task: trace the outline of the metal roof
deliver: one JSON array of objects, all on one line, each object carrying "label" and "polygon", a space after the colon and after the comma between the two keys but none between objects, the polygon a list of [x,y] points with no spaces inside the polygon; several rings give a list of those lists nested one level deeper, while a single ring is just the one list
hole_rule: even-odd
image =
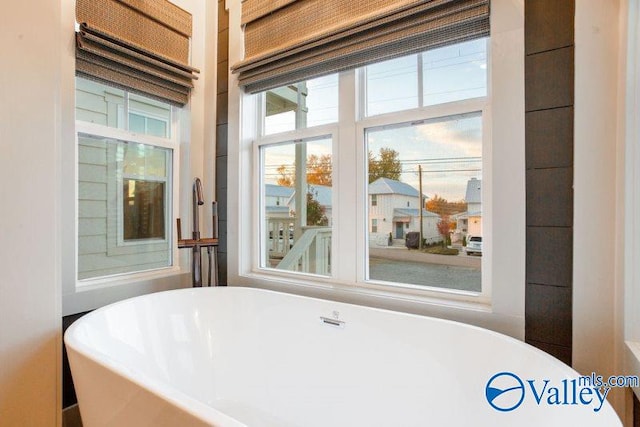
[{"label": "metal roof", "polygon": [[[410,208],[394,208],[393,214],[394,218],[397,217],[409,216],[418,218],[420,214],[419,209],[415,208],[414,209]],[[438,214],[423,209],[423,218],[433,217],[440,218]]]},{"label": "metal roof", "polygon": [[271,184],[265,184],[265,196],[270,197],[285,197],[287,198],[291,196],[295,190],[294,188]]},{"label": "metal roof", "polygon": [[419,191],[408,184],[392,179],[382,177],[369,184],[369,195],[386,194],[396,194],[414,197],[419,197]]}]

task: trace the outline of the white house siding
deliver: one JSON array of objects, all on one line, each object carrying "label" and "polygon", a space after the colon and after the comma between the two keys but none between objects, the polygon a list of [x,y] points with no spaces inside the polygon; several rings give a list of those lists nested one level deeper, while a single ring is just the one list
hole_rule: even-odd
[{"label": "white house siding", "polygon": [[[376,206],[372,206],[371,196],[369,196],[369,221],[368,228],[370,235],[370,244],[384,244],[387,240],[390,232],[394,239],[398,237],[396,230],[397,224],[394,220],[394,209],[418,209],[419,205],[419,198],[404,195],[392,194],[378,194]],[[427,216],[423,218],[423,235],[428,242],[441,240],[436,227],[440,217],[433,217]],[[402,223],[403,231],[403,237],[409,232],[420,231],[420,226],[419,217],[411,217],[408,223]],[[377,232],[372,232],[372,220],[377,219]]]},{"label": "white house siding", "polygon": [[97,93],[95,83],[80,79],[76,79],[76,119],[83,121],[111,127],[117,127],[118,123],[118,105],[123,105],[123,92],[114,88],[110,94],[103,91]]}]

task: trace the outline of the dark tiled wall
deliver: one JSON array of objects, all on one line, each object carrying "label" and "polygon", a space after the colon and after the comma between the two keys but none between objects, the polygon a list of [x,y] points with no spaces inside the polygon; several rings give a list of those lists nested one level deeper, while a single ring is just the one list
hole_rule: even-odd
[{"label": "dark tiled wall", "polygon": [[571,365],[572,329],[573,201],[573,166],[574,40],[575,0],[525,0],[525,87],[526,183],[526,262],[525,341],[555,356]]},{"label": "dark tiled wall", "polygon": [[219,285],[227,285],[227,165],[228,159],[227,155],[228,133],[228,49],[229,19],[224,0],[218,0],[218,33],[217,82],[216,152],[216,197],[218,201],[219,217],[219,236],[220,240],[218,249]]}]

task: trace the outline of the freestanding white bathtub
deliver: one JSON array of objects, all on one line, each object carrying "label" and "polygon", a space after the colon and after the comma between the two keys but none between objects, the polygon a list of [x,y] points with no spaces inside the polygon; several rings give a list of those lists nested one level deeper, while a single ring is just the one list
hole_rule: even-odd
[{"label": "freestanding white bathtub", "polygon": [[84,426],[205,426],[295,427],[528,426],[617,426],[622,424],[606,400],[603,405],[593,388],[578,385],[576,372],[552,357],[528,345],[501,334],[459,323],[255,289],[231,287],[189,289],[156,293],[113,304],[86,315],[67,330],[65,339]]}]

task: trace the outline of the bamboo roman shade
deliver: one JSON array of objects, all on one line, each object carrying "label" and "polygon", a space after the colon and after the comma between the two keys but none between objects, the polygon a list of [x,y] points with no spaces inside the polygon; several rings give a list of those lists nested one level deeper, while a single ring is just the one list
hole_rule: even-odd
[{"label": "bamboo roman shade", "polygon": [[239,73],[239,83],[248,92],[253,93],[327,74],[355,68],[377,62],[489,35],[489,0],[244,0],[242,4],[242,23],[244,27],[245,59],[233,67],[233,71]]},{"label": "bamboo roman shade", "polygon": [[76,0],[76,20],[81,24],[76,36],[76,73],[81,76],[103,82],[177,105],[185,105],[188,101],[190,91],[199,71],[189,65],[189,49],[192,30],[192,15],[166,0]]}]

